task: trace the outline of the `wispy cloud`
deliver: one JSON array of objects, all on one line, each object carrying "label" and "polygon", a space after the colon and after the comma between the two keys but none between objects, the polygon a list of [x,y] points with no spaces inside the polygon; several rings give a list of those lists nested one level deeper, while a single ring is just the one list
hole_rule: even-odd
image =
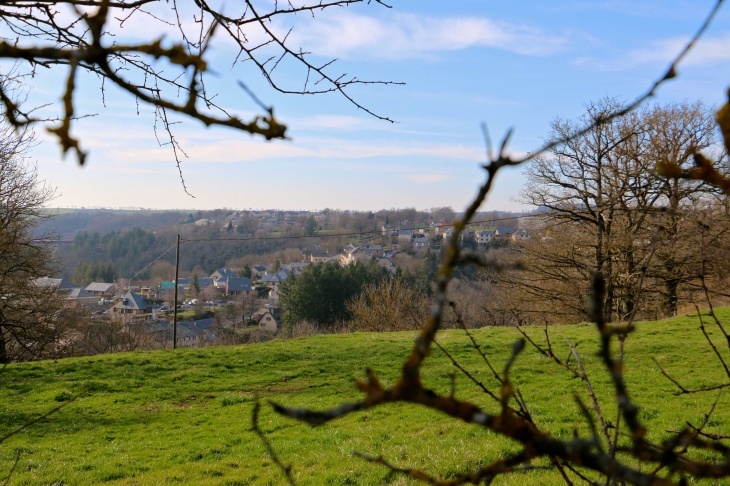
[{"label": "wispy cloud", "polygon": [[[199,133],[180,129],[176,135],[189,158],[183,158],[183,164],[198,163],[230,163],[253,162],[274,159],[293,159],[300,158],[330,160],[353,160],[382,157],[422,157],[432,159],[478,161],[484,157],[482,147],[450,143],[426,143],[414,142],[392,143],[372,143],[345,138],[299,137],[293,142],[279,141],[267,142],[239,137],[231,138],[227,132],[205,132]],[[142,164],[174,164],[172,149],[168,146],[158,147],[150,134],[132,129],[127,135],[118,130],[107,130],[104,134],[94,130],[85,131],[81,139],[87,141],[84,146],[92,151],[90,165],[96,165],[98,155],[102,154],[106,162],[121,167]],[[133,133],[138,133],[138,140],[146,140],[146,143],[129,144],[127,139],[134,138]],[[40,139],[51,139],[48,135],[42,133]]]},{"label": "wispy cloud", "polygon": [[[690,39],[685,37],[676,37],[654,41],[645,47],[634,49],[619,57],[607,60],[600,60],[594,57],[578,59],[576,64],[591,66],[598,69],[608,71],[620,71],[634,69],[640,66],[649,65],[664,65],[672,61],[685,46]],[[682,66],[699,67],[710,67],[730,60],[730,33],[722,36],[701,39],[682,62]]]},{"label": "wispy cloud", "polygon": [[440,52],[460,50],[475,47],[495,48],[529,56],[544,56],[565,50],[568,36],[548,33],[539,28],[493,20],[485,17],[436,17],[406,13],[390,15],[383,19],[345,12],[322,18],[314,22],[298,25],[292,34],[292,41],[320,55],[345,58],[353,56],[395,60],[417,57],[427,57]]}]

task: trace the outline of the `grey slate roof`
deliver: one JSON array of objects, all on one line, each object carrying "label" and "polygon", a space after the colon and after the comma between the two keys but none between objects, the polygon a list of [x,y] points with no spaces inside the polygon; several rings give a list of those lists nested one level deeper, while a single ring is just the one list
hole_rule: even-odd
[{"label": "grey slate roof", "polygon": [[204,319],[195,321],[183,322],[185,323],[178,322],[178,326],[184,324],[187,326],[194,326],[200,329],[205,331],[209,330],[214,323],[214,318]]},{"label": "grey slate roof", "polygon": [[318,246],[314,244],[309,244],[303,251],[303,253],[307,254],[309,252],[313,251],[317,251],[321,250]]},{"label": "grey slate roof", "polygon": [[40,287],[60,289],[69,289],[76,288],[77,286],[63,279],[45,277],[43,278],[38,278],[33,282],[36,286]]},{"label": "grey slate roof", "polygon": [[275,274],[267,275],[262,278],[262,283],[270,283],[268,282],[274,283],[278,282],[280,283],[284,281],[288,276],[290,272],[288,269],[283,269]]},{"label": "grey slate roof", "polygon": [[271,275],[266,275],[262,278],[262,282],[265,283],[280,283],[284,280],[281,280],[278,274],[269,274]]},{"label": "grey slate roof", "polygon": [[496,233],[496,234],[500,235],[504,235],[513,234],[516,232],[516,229],[511,227],[498,227]]},{"label": "grey slate roof", "polygon": [[108,292],[114,285],[113,283],[93,282],[84,289],[90,292],[94,291],[99,292]]},{"label": "grey slate roof", "polygon": [[249,278],[242,277],[238,277],[234,278],[229,278],[227,284],[227,288],[228,292],[237,291],[244,291],[249,292],[252,288],[252,284]]},{"label": "grey slate roof", "polygon": [[142,310],[146,310],[158,307],[150,301],[139,295],[131,291],[127,291],[124,295],[121,301],[114,306],[116,308],[121,309]]},{"label": "grey slate roof", "polygon": [[71,299],[77,298],[94,297],[98,297],[94,294],[92,294],[81,288],[73,288],[69,289],[67,294],[67,298],[73,298]]},{"label": "grey slate roof", "polygon": [[237,276],[233,270],[228,268],[222,268],[217,270],[211,274],[211,277],[217,273],[222,278],[228,278],[235,277]]},{"label": "grey slate roof", "polygon": [[210,277],[201,277],[203,278],[198,278],[198,283],[201,288],[208,288],[213,286],[215,282],[215,279]]}]

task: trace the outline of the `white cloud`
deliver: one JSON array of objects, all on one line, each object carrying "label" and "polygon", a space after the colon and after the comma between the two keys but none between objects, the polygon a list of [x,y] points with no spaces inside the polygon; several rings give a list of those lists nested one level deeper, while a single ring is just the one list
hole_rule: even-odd
[{"label": "white cloud", "polygon": [[[649,65],[666,65],[674,59],[684,48],[690,38],[672,38],[653,41],[649,46],[630,50],[623,56],[606,61],[601,61],[594,58],[584,58],[576,60],[576,64],[592,66],[600,70],[613,71],[620,71],[633,69],[640,66]],[[703,38],[698,42],[681,63],[679,67],[709,67],[724,62],[730,61],[730,33],[720,37]]]},{"label": "white cloud", "polygon": [[[306,158],[352,160],[376,157],[424,157],[477,162],[483,159],[483,147],[444,143],[372,143],[344,138],[298,137],[293,141],[262,141],[243,135],[230,136],[230,132],[192,131],[181,129],[176,132],[176,136],[188,158],[182,157],[183,164],[196,163],[231,163],[252,162],[274,159]],[[91,152],[89,165],[94,166],[99,163],[111,163],[120,167],[142,164],[174,164],[172,149],[168,146],[159,147],[150,131],[134,127],[122,134],[117,130],[84,130],[77,133],[82,141],[82,146]],[[47,141],[47,148],[54,152],[56,140],[48,134],[40,133],[40,138]]]},{"label": "white cloud", "polygon": [[567,37],[546,33],[537,28],[496,21],[483,17],[435,17],[405,13],[389,15],[384,19],[342,12],[297,26],[290,37],[292,42],[319,55],[338,57],[350,57],[356,54],[360,57],[386,58],[395,60],[416,57],[426,57],[439,52],[460,50],[475,47],[488,47],[500,49],[523,55],[538,56],[549,55],[565,49]]}]

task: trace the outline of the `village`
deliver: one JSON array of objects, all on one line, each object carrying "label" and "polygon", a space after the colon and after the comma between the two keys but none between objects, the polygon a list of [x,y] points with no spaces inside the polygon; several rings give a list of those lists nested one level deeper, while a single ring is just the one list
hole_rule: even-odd
[{"label": "village", "polygon": [[[41,278],[36,281],[37,286],[54,289],[68,306],[87,309],[91,320],[112,322],[117,326],[154,336],[160,347],[172,347],[173,335],[177,337],[175,347],[199,347],[219,343],[222,337],[255,329],[272,337],[282,330],[282,315],[279,303],[279,287],[291,276],[298,277],[308,265],[320,263],[345,266],[357,263],[376,264],[394,277],[398,270],[396,255],[401,254],[422,255],[427,252],[439,252],[445,240],[453,236],[454,225],[441,223],[413,224],[406,220],[398,224],[383,224],[368,237],[356,236],[340,252],[331,252],[316,244],[310,244],[303,248],[301,261],[265,263],[261,262],[242,268],[220,268],[206,276],[195,275],[157,282],[119,278],[112,282],[94,281],[83,287],[62,278]],[[460,235],[461,244],[477,248],[529,240],[528,228],[535,226],[535,216],[514,217],[515,226],[489,226],[482,223],[470,224]],[[201,219],[186,222],[199,226],[211,227],[220,226],[221,231],[236,231],[244,212],[233,212],[223,220]],[[308,219],[319,227],[325,223],[325,214],[313,212]],[[261,227],[279,226],[279,219],[259,217]],[[177,331],[173,330],[173,315],[176,308],[178,316]]]}]

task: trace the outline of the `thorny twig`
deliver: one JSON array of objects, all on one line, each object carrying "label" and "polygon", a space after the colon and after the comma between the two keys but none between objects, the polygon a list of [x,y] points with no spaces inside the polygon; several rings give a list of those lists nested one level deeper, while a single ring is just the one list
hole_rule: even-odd
[{"label": "thorny twig", "polygon": [[274,449],[271,443],[259,426],[258,419],[261,406],[259,401],[256,399],[252,413],[252,429],[263,443],[272,460],[282,472],[290,485],[294,486],[295,484],[291,470],[291,465],[284,465],[279,458]]},{"label": "thorny twig", "polygon": [[567,337],[566,339],[577,364],[578,364],[581,374],[581,378],[587,389],[593,405],[593,408],[599,419],[601,427],[601,431],[603,434],[606,441],[606,446],[610,449],[612,446],[612,442],[608,432],[608,425],[604,418],[599,401],[594,391],[589,378],[581,361],[578,353],[575,347]]}]

